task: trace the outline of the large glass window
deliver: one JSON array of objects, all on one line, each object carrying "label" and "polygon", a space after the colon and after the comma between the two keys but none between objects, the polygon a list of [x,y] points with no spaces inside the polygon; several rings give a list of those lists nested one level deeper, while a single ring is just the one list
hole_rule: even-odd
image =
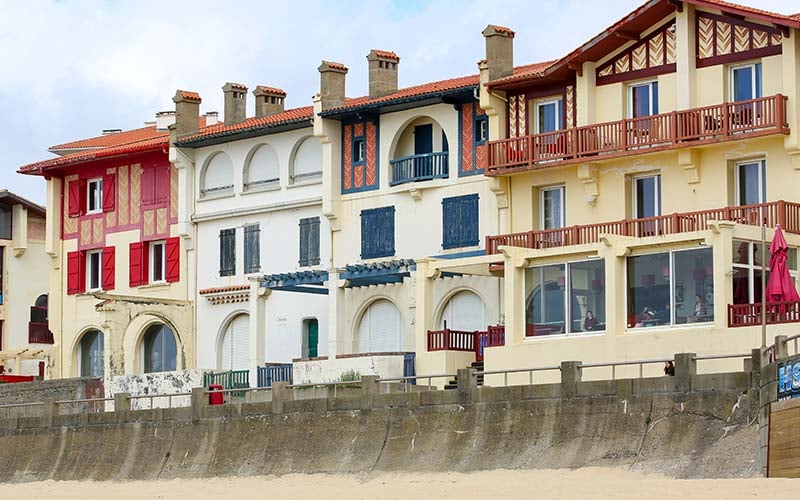
[{"label": "large glass window", "polygon": [[585,261],[529,268],[526,273],[526,335],[535,336],[600,331],[605,330],[604,260],[592,259]]},{"label": "large glass window", "polygon": [[143,345],[144,373],[171,371],[176,370],[177,348],[174,335],[171,329],[167,326],[163,324],[155,324],[150,326],[144,336]]},{"label": "large glass window", "polygon": [[635,328],[713,321],[714,284],[713,279],[713,253],[711,248],[684,250],[629,257],[627,261],[628,327]]},{"label": "large glass window", "polygon": [[[733,295],[733,304],[761,303],[762,299],[762,274],[765,268],[767,273],[765,281],[769,280],[769,263],[771,256],[768,243],[764,251],[764,261],[767,265],[762,265],[762,251],[760,242],[740,240],[733,240],[733,271],[732,275]],[[792,278],[796,283],[798,272],[798,248],[790,247],[787,253],[787,267]]]},{"label": "large glass window", "polygon": [[80,344],[80,375],[84,377],[99,377],[104,375],[104,340],[103,333],[97,330],[90,330],[85,333],[81,339]]}]

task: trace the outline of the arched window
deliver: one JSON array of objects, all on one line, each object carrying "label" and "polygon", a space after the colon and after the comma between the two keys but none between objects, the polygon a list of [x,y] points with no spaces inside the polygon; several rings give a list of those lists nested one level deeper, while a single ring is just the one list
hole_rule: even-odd
[{"label": "arched window", "polygon": [[320,177],[322,172],[322,147],[320,141],[315,137],[307,137],[300,143],[295,152],[292,167],[292,175],[293,181],[301,181]]},{"label": "arched window", "polygon": [[252,155],[247,167],[245,174],[245,190],[258,189],[264,187],[270,187],[278,185],[280,176],[278,156],[272,146],[265,144],[258,147]]},{"label": "arched window", "polygon": [[485,331],[489,323],[489,314],[482,299],[476,293],[469,291],[461,291],[452,296],[448,301],[441,316],[441,328],[448,328],[453,330],[470,331]]},{"label": "arched window", "polygon": [[177,350],[174,333],[166,324],[154,324],[149,327],[145,333],[142,345],[143,349],[144,369],[144,373],[172,371],[176,371]]},{"label": "arched window", "polygon": [[249,368],[249,316],[246,314],[240,314],[228,323],[221,344],[221,369],[230,370],[245,370]]},{"label": "arched window", "polygon": [[358,349],[360,353],[379,352],[402,352],[403,340],[402,318],[399,309],[391,302],[381,298],[370,305],[361,318],[358,331]]},{"label": "arched window", "polygon": [[28,343],[34,343],[54,344],[54,339],[52,334],[49,330],[48,317],[48,294],[42,294],[35,300],[35,305],[30,307],[30,316],[28,332]]},{"label": "arched window", "polygon": [[211,157],[206,166],[201,181],[201,195],[225,194],[233,192],[233,165],[231,159],[227,154],[220,152]]},{"label": "arched window", "polygon": [[85,332],[80,341],[79,348],[79,356],[80,376],[85,377],[102,377],[104,374],[104,337],[102,332],[98,330],[90,330]]}]

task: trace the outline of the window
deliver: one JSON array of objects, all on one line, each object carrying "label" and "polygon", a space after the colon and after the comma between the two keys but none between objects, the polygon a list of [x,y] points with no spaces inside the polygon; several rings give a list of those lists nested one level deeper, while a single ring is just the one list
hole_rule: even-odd
[{"label": "window", "polygon": [[12,239],[12,207],[5,205],[0,205],[0,239],[5,239],[9,240]]},{"label": "window", "polygon": [[627,261],[628,327],[633,328],[661,326],[701,322],[712,322],[714,318],[713,304],[714,300],[713,265],[712,248],[683,250],[629,257]]},{"label": "window", "polygon": [[628,86],[629,118],[636,118],[649,116],[658,114],[658,81],[648,82],[635,84]]},{"label": "window", "polygon": [[750,205],[764,203],[766,199],[765,166],[766,162],[762,160],[739,162],[735,164],[735,173],[736,205]]},{"label": "window", "polygon": [[170,165],[159,165],[143,168],[141,174],[141,193],[142,205],[147,206],[159,205],[168,203],[170,194]]},{"label": "window", "polygon": [[730,68],[730,84],[729,88],[731,100],[733,102],[750,100],[762,97],[762,68],[761,63],[752,63],[743,65],[734,66]]},{"label": "window", "polygon": [[102,202],[102,179],[93,179],[88,181],[87,186],[87,214],[100,213],[103,207]]},{"label": "window", "polygon": [[[762,303],[762,275],[765,267],[762,263],[762,251],[760,242],[740,240],[733,240],[733,272],[731,276],[733,288],[733,304],[739,304]],[[790,247],[787,253],[787,260],[786,265],[792,278],[796,283],[798,274],[798,248]],[[768,266],[771,256],[768,243],[764,251],[764,262],[766,262],[766,271],[765,282],[768,281],[770,271]]]},{"label": "window", "polygon": [[149,327],[145,333],[142,345],[143,349],[144,367],[144,373],[172,371],[176,371],[177,349],[174,335],[171,329],[167,326],[163,324],[154,324]]},{"label": "window", "polygon": [[361,259],[368,259],[393,256],[395,252],[394,222],[395,208],[392,206],[366,210],[362,210],[361,215]]},{"label": "window", "polygon": [[80,376],[85,377],[102,377],[104,374],[104,338],[103,333],[97,330],[88,330],[82,337],[79,346]]},{"label": "window", "polygon": [[294,154],[292,165],[292,179],[295,181],[309,180],[321,177],[322,169],[322,146],[319,140],[315,137],[307,137],[300,142]]},{"label": "window", "polygon": [[254,273],[260,271],[260,224],[249,224],[244,226],[244,261],[245,273]]},{"label": "window", "polygon": [[530,268],[526,272],[526,336],[540,336],[601,331],[605,330],[605,262],[601,259],[588,259],[590,260]]},{"label": "window", "polygon": [[560,130],[563,128],[562,117],[563,101],[560,97],[535,102],[534,127],[534,132],[538,134]]},{"label": "window", "polygon": [[276,153],[273,147],[268,144],[263,144],[256,149],[249,161],[245,177],[245,188],[250,189],[271,187],[278,186],[280,174],[279,167],[279,161]]},{"label": "window", "polygon": [[474,134],[474,141],[475,145],[482,144],[488,139],[488,118],[484,115],[480,116],[475,118]]},{"label": "window", "polygon": [[443,248],[448,249],[475,246],[479,245],[479,196],[474,194],[463,196],[442,199],[443,224]]},{"label": "window", "polygon": [[235,256],[235,241],[236,233],[235,229],[224,229],[220,231],[220,270],[219,272],[220,276],[231,276],[236,273]]},{"label": "window", "polygon": [[565,189],[562,185],[557,187],[551,187],[541,188],[540,193],[540,227],[545,230],[561,228],[565,226]]},{"label": "window", "polygon": [[215,154],[209,159],[202,175],[201,186],[201,195],[220,195],[229,194],[233,193],[234,181],[233,165],[229,156],[225,152],[220,152]]},{"label": "window", "polygon": [[365,162],[365,139],[362,137],[354,139],[353,145],[353,164],[359,164]]},{"label": "window", "polygon": [[5,247],[0,245],[0,304],[1,306],[4,302],[4,251]]},{"label": "window", "polygon": [[300,241],[299,244],[299,266],[305,266],[320,265],[320,221],[319,217],[308,218],[300,219],[299,224]]},{"label": "window", "polygon": [[150,258],[149,262],[150,274],[149,279],[150,283],[157,283],[164,282],[166,277],[166,241],[149,242],[150,254]]},{"label": "window", "polygon": [[655,217],[661,215],[660,176],[661,175],[649,175],[633,178],[633,217],[637,219]]},{"label": "window", "polygon": [[101,289],[101,275],[102,253],[100,250],[93,250],[91,251],[87,251],[85,255],[86,263],[86,284],[85,289],[88,291],[95,291]]},{"label": "window", "polygon": [[319,329],[318,320],[314,318],[303,320],[304,339],[303,352],[303,358],[314,358],[318,357]]}]

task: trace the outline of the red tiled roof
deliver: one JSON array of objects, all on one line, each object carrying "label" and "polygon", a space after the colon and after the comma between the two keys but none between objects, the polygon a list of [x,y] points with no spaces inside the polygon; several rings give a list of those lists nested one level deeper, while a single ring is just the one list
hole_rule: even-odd
[{"label": "red tiled roof", "polygon": [[235,124],[227,125],[220,123],[205,128],[196,134],[182,138],[178,142],[181,144],[208,137],[221,135],[228,135],[243,131],[301,121],[305,119],[309,120],[309,126],[311,126],[310,121],[313,115],[313,109],[310,105],[305,107],[295,108],[271,115],[262,117],[252,117]]},{"label": "red tiled roof", "polygon": [[372,51],[376,56],[388,59],[398,60],[399,62],[400,57],[395,53],[391,51],[386,51],[377,49],[373,49]]},{"label": "red tiled roof", "polygon": [[[744,5],[729,2],[722,0],[687,0],[688,2],[699,6],[716,7],[746,15],[750,14],[757,18],[766,17],[773,21],[800,21],[800,14],[786,15]],[[793,26],[796,28],[800,28],[800,26]]]},{"label": "red tiled roof", "polygon": [[337,69],[343,71],[348,71],[348,68],[344,64],[336,62],[328,61],[322,61],[322,64],[327,66],[333,69]]},{"label": "red tiled roof", "polygon": [[223,287],[219,287],[203,289],[198,292],[201,295],[211,294],[240,291],[249,290],[250,286],[245,284],[246,285],[235,285]]},{"label": "red tiled roof", "polygon": [[254,93],[258,92],[261,93],[266,93],[272,95],[281,95],[285,96],[286,92],[282,89],[274,87],[264,86],[259,85],[254,89]]},{"label": "red tiled roof", "polygon": [[490,25],[497,31],[503,33],[505,33],[513,37],[515,36],[515,32],[511,29],[507,27],[496,25]]},{"label": "red tiled roof", "polygon": [[201,98],[199,94],[199,93],[191,91],[178,90],[177,95],[184,99],[200,102],[201,102]]},{"label": "red tiled roof", "polygon": [[155,131],[155,127],[152,125],[149,126],[117,133],[108,134],[86,139],[79,140],[57,145],[49,147],[49,151],[54,152],[62,150],[101,148],[116,146],[153,138],[156,135],[160,133],[166,134],[166,131],[160,132]]}]

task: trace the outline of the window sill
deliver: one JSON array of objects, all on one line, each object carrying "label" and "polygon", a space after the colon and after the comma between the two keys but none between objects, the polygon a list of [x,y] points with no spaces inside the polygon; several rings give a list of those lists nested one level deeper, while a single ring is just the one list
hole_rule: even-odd
[{"label": "window sill", "polygon": [[281,187],[280,183],[276,181],[275,183],[261,184],[249,185],[245,185],[245,188],[241,194],[244,195],[267,192],[280,191]]},{"label": "window sill", "polygon": [[288,186],[289,188],[309,185],[320,184],[322,183],[322,177],[321,173],[318,175],[303,177],[293,178]]},{"label": "window sill", "polygon": [[666,325],[661,325],[646,327],[647,326],[637,327],[626,327],[625,332],[633,334],[655,332],[666,332],[684,329],[696,329],[714,327],[715,323],[714,321],[706,321],[708,322],[685,323]]},{"label": "window sill", "polygon": [[535,336],[525,336],[523,343],[532,342],[537,342],[550,339],[554,340],[561,339],[568,339],[587,338],[598,337],[606,335],[607,330],[599,330],[601,331],[581,332],[577,332],[566,334],[541,335]]},{"label": "window sill", "polygon": [[155,282],[143,285],[137,287],[138,290],[153,290],[166,289],[170,287],[171,283],[164,281]]},{"label": "window sill", "polygon": [[204,201],[224,198],[233,197],[235,193],[232,188],[228,190],[213,192],[209,192],[205,193],[201,192],[199,196],[199,201]]}]

